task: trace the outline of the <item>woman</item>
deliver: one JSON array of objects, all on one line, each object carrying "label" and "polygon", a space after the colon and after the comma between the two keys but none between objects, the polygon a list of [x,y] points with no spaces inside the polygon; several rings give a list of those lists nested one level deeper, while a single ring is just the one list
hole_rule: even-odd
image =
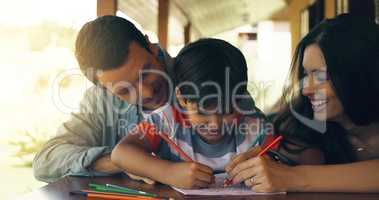
[{"label": "woman", "polygon": [[[227,166],[226,170],[235,183],[243,182],[254,190],[261,192],[286,191],[343,192],[379,192],[379,26],[370,21],[344,14],[333,19],[324,21],[303,38],[296,50],[290,73],[290,84],[284,91],[284,95],[280,102],[279,111],[273,120],[277,131],[285,136],[286,140],[282,143],[277,151],[303,165],[291,166],[278,163],[266,157],[255,157],[260,149],[253,149],[249,152],[238,156]],[[313,165],[317,163],[324,165]]]}]

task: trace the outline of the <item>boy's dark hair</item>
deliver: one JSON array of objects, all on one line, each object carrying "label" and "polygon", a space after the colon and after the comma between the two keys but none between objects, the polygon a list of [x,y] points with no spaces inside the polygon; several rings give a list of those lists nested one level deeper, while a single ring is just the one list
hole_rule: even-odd
[{"label": "boy's dark hair", "polygon": [[89,75],[89,69],[95,70],[106,70],[118,68],[125,62],[129,52],[128,50],[130,43],[134,41],[150,52],[147,41],[142,33],[136,28],[134,24],[123,18],[115,16],[103,16],[85,24],[81,29],[78,34],[76,41],[75,54],[81,70],[87,77],[87,78],[93,82],[97,82],[96,76],[92,75]]},{"label": "boy's dark hair", "polygon": [[[246,94],[247,88],[247,67],[245,59],[242,53],[237,48],[225,41],[217,39],[201,39],[184,47],[175,58],[172,77],[175,85],[186,100],[198,103],[206,97],[207,101],[204,101],[204,106],[222,105],[222,108],[231,107],[232,103],[232,94],[235,88],[236,90],[235,94],[240,95]],[[207,85],[207,83],[214,83],[221,87],[219,92],[215,85]],[[221,95],[213,98],[208,98],[211,96],[216,94]],[[199,89],[197,94],[195,88]],[[192,85],[184,84],[186,83],[191,83]]]}]

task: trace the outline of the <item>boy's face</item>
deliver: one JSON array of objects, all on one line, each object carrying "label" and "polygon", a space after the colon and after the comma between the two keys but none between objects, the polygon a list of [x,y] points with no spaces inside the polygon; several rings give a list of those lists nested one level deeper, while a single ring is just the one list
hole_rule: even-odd
[{"label": "boy's face", "polygon": [[115,95],[131,104],[137,104],[142,106],[147,109],[155,109],[167,102],[169,89],[168,80],[163,67],[156,58],[156,55],[158,50],[151,46],[151,50],[153,53],[148,52],[147,50],[135,42],[132,42],[129,47],[129,51],[127,61],[123,65],[118,68],[104,71],[97,76],[100,83]]},{"label": "boy's face", "polygon": [[214,144],[220,142],[223,138],[225,134],[230,134],[231,131],[226,128],[230,128],[232,123],[237,123],[237,121],[239,114],[234,111],[229,114],[220,114],[216,107],[199,108],[198,104],[194,102],[190,102],[186,100],[184,100],[181,96],[177,94],[177,98],[180,105],[182,107],[186,110],[186,116],[188,121],[191,125],[205,142],[210,144]]}]

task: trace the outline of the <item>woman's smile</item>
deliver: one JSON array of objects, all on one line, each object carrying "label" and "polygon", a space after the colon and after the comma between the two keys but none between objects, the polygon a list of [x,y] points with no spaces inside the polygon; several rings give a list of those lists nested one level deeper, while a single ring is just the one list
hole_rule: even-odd
[{"label": "woman's smile", "polygon": [[324,111],[327,107],[328,103],[327,105],[328,101],[326,100],[311,100],[312,108],[314,112],[319,112]]}]

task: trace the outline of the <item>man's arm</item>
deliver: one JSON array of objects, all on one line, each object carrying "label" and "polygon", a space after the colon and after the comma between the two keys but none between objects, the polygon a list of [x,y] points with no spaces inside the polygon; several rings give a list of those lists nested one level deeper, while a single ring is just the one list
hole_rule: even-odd
[{"label": "man's arm", "polygon": [[33,162],[34,175],[38,179],[43,181],[50,182],[67,175],[82,175],[86,176],[99,175],[104,175],[121,171],[110,162],[109,156],[113,147],[117,141],[117,131],[106,131],[105,116],[106,115],[103,104],[106,99],[102,97],[104,89],[100,88],[92,87],[86,93],[80,105],[80,112],[76,114],[72,114],[70,120],[62,124],[58,131],[57,136],[51,139],[45,144],[40,152],[36,156]]}]

